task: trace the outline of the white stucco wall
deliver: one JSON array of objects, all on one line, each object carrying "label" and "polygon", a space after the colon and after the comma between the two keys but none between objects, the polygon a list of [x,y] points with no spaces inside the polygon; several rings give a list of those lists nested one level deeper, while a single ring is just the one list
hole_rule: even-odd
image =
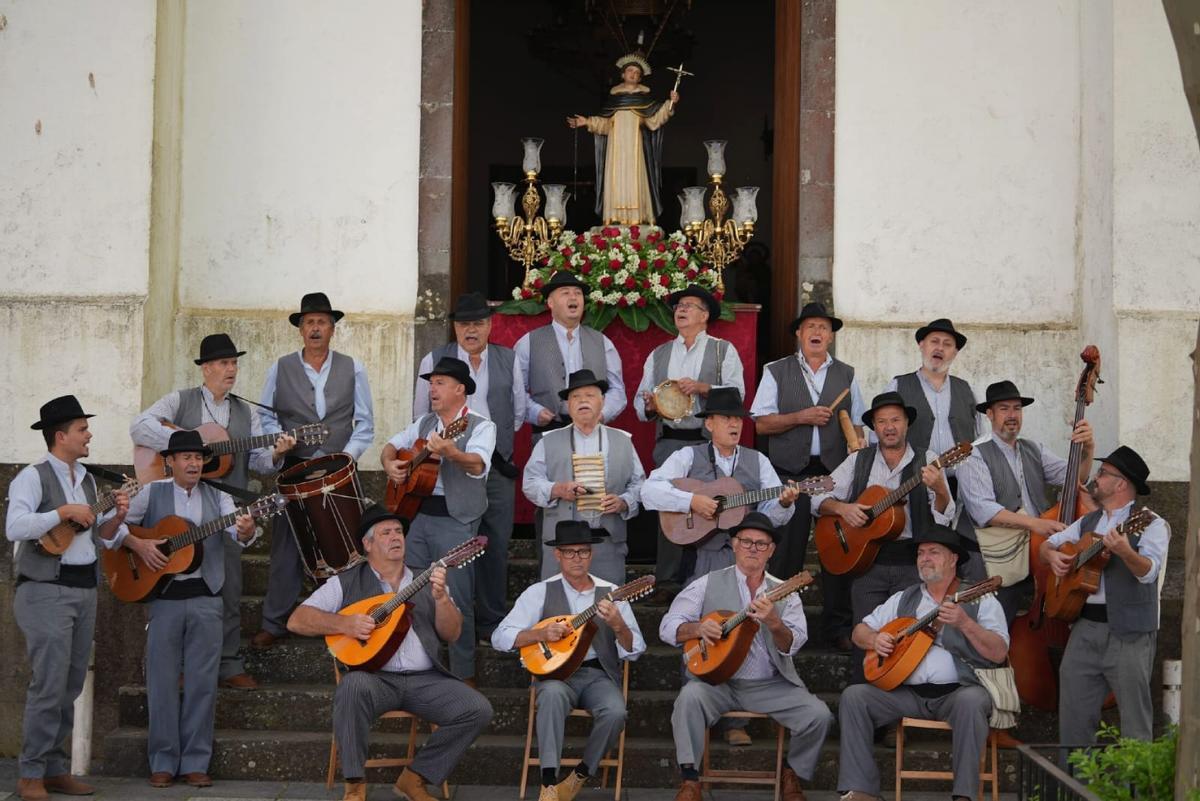
[{"label": "white stucco wall", "polygon": [[149,218],[155,29],[154,0],[93,4],[53,0],[35,3],[0,0],[0,243],[0,321],[6,333],[0,364],[0,462],[27,462],[46,450],[39,436],[28,429],[44,400],[74,392],[94,418],[94,460],[123,460],[128,450],[123,432],[140,399],[141,301],[146,289]]}]

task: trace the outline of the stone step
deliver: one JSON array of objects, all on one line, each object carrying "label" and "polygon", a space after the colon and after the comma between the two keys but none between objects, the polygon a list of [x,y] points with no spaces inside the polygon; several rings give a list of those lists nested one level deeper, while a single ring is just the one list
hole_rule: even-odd
[{"label": "stone step", "polygon": [[[287,732],[252,730],[216,730],[210,773],[218,780],[324,781],[328,765],[331,735],[327,732]],[[519,785],[525,737],[486,735],[476,739],[450,778],[451,783],[501,785],[515,788]],[[624,776],[627,787],[672,787],[679,783],[673,742],[666,738],[626,739]],[[106,775],[136,776],[147,773],[146,729],[122,726],[104,739],[97,772]],[[775,738],[762,737],[748,748],[731,749],[719,742],[712,747],[712,768],[773,769],[775,757]],[[905,744],[905,769],[948,770],[950,762],[949,737]],[[838,743],[831,738],[822,749],[813,783],[814,789],[833,790],[837,789]],[[401,756],[407,744],[407,735],[380,732],[371,736],[370,756]],[[890,792],[893,785],[895,750],[877,745],[874,753],[885,791]],[[1017,780],[1016,751],[1000,751],[1002,790],[1014,791]],[[387,785],[394,781],[400,769],[370,770],[368,782]],[[948,792],[948,783],[911,781],[911,790]],[[582,738],[570,737],[565,742],[564,754],[577,755],[583,746]],[[531,770],[530,780],[536,790],[536,770]]]}]

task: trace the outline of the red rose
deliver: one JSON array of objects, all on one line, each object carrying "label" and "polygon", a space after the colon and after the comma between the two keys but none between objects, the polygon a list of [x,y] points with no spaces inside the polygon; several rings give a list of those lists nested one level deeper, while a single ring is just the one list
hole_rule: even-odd
[{"label": "red rose", "polygon": [[642,243],[634,240],[631,244],[632,249],[636,252],[640,252],[642,249]]},{"label": "red rose", "polygon": [[693,246],[689,243],[684,243],[683,248],[686,252],[691,253],[693,250]]},{"label": "red rose", "polygon": [[632,225],[629,230],[630,238],[635,240],[640,237],[640,227],[636,225]]},{"label": "red rose", "polygon": [[544,257],[540,260],[540,264],[544,267],[549,265],[549,261],[548,257]]},{"label": "red rose", "polygon": [[[677,268],[678,267],[681,269],[687,268],[689,264],[688,259],[681,257],[676,261]],[[693,275],[689,277],[694,277],[694,270],[692,270]]]},{"label": "red rose", "polygon": [[584,261],[584,263],[580,266],[579,271],[582,275],[587,275],[591,273],[592,266],[590,261]]},{"label": "red rose", "polygon": [[536,277],[533,283],[533,287],[540,290],[544,284],[544,280],[540,277]]},{"label": "red rose", "polygon": [[578,234],[574,240],[577,245],[581,245],[586,243],[586,237],[582,234]]},{"label": "red rose", "polygon": [[667,248],[664,243],[660,242],[656,244],[656,250],[660,253],[666,252]]},{"label": "red rose", "polygon": [[654,261],[653,265],[656,270],[661,270],[665,268],[665,260],[660,258]]},{"label": "red rose", "polygon": [[634,289],[636,286],[636,280],[632,277],[628,277],[623,284],[626,289]]},{"label": "red rose", "polygon": [[628,306],[627,298],[623,295],[619,297],[617,304],[619,307],[624,308]]},{"label": "red rose", "polygon": [[619,259],[611,259],[609,262],[609,267],[611,271],[615,272],[620,270],[623,266],[623,262]]},{"label": "red rose", "polygon": [[714,299],[718,301],[723,301],[724,293],[720,291],[713,292]]},{"label": "red rose", "polygon": [[521,290],[521,295],[522,299],[528,299],[533,296],[533,292],[528,288],[523,287]]},{"label": "red rose", "polygon": [[599,280],[599,284],[602,289],[607,289],[611,286],[613,281],[612,277],[608,275],[603,275]]},{"label": "red rose", "polygon": [[637,300],[635,305],[640,308],[645,307],[647,302],[645,297],[639,296]]},{"label": "red rose", "polygon": [[604,238],[600,236],[593,236],[592,241],[592,245],[597,249],[604,249],[606,244]]},{"label": "red rose", "polygon": [[659,276],[659,282],[661,286],[668,287],[670,283],[670,277],[664,274]]},{"label": "red rose", "polygon": [[685,273],[687,280],[691,281],[695,279],[697,275],[696,270],[692,269],[688,269]]},{"label": "red rose", "polygon": [[573,249],[569,247],[563,247],[560,251],[561,255],[565,258],[570,258],[573,253]]},{"label": "red rose", "polygon": [[639,259],[638,266],[639,269],[645,271],[647,268],[647,261],[644,259]]},{"label": "red rose", "polygon": [[603,230],[604,235],[610,238],[614,238],[619,236],[620,232],[619,228],[615,227],[608,227]]}]

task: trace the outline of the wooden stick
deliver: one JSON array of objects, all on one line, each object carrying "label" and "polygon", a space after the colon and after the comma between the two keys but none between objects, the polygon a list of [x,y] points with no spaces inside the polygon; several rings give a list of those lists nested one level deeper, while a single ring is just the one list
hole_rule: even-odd
[{"label": "wooden stick", "polygon": [[851,388],[847,387],[830,403],[828,407],[831,411],[837,407],[840,402],[844,399],[849,392]]},{"label": "wooden stick", "polygon": [[838,412],[838,419],[850,453],[858,450],[862,447],[858,439],[857,432],[851,420],[847,411],[843,409]]}]

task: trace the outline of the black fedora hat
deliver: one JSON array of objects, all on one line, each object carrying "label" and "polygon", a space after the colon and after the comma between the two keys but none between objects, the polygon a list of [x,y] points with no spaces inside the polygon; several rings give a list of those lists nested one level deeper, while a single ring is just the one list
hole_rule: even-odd
[{"label": "black fedora hat", "polygon": [[602,394],[607,392],[610,386],[606,379],[596,378],[594,374],[590,369],[585,368],[572,373],[569,377],[567,387],[557,393],[561,399],[566,400],[571,392],[576,389],[589,386],[595,386],[599,388]]},{"label": "black fedora hat", "polygon": [[915,336],[916,341],[919,343],[929,334],[933,332],[940,332],[947,333],[953,336],[955,340],[957,349],[961,350],[965,345],[967,341],[967,337],[956,330],[951,320],[947,318],[938,318],[923,326],[917,329]]},{"label": "black fedora hat", "polygon": [[491,317],[494,312],[482,294],[475,292],[461,294],[457,300],[453,311],[447,315],[451,321],[464,322],[481,320]]},{"label": "black fedora hat", "polygon": [[829,313],[823,304],[818,302],[810,302],[803,307],[798,318],[793,321],[791,329],[794,335],[806,319],[813,318],[824,318],[829,320],[833,332],[839,331],[843,326],[842,320]]},{"label": "black fedora hat", "polygon": [[721,312],[721,304],[712,294],[700,286],[693,284],[682,290],[672,293],[668,297],[668,304],[673,308],[684,297],[694,297],[704,302],[708,309],[710,322],[715,322]]},{"label": "black fedora hat", "polygon": [[607,533],[602,529],[591,529],[585,521],[565,520],[558,522],[555,529],[555,538],[547,541],[543,544],[553,547],[563,547],[571,545],[594,544],[601,542],[603,538],[602,534]]},{"label": "black fedora hat", "polygon": [[357,534],[361,541],[375,524],[389,520],[399,521],[406,535],[409,529],[410,523],[407,517],[391,512],[382,504],[374,504],[367,508],[360,519]]},{"label": "black fedora hat", "polygon": [[1149,474],[1149,469],[1145,462],[1139,454],[1128,446],[1120,446],[1106,457],[1095,460],[1114,466],[1127,480],[1132,483],[1139,495],[1147,495],[1152,492],[1147,482]]},{"label": "black fedora hat", "polygon": [[159,452],[163,456],[184,452],[197,452],[202,454],[206,459],[212,455],[212,451],[203,441],[199,432],[194,430],[177,430],[171,434],[167,448]]},{"label": "black fedora hat", "polygon": [[466,363],[454,357],[444,356],[437,363],[430,372],[420,375],[421,378],[427,381],[433,376],[442,375],[450,377],[465,385],[467,395],[473,395],[476,389],[476,383],[470,375],[469,369]]},{"label": "black fedora hat", "polygon": [[703,418],[715,415],[738,417],[750,417],[749,412],[745,409],[741,395],[736,387],[715,387],[709,393],[705,407],[702,411],[696,412],[694,416],[698,418]]},{"label": "black fedora hat", "polygon": [[235,358],[243,356],[246,351],[239,351],[227,333],[218,333],[205,336],[201,341],[199,358],[194,360],[195,364],[200,365],[208,361],[227,358]]},{"label": "black fedora hat", "polygon": [[344,312],[332,308],[328,297],[322,292],[304,294],[301,302],[300,310],[289,315],[289,320],[292,325],[298,327],[303,316],[309,313],[322,313],[329,314],[335,323],[344,316]]},{"label": "black fedora hat", "polygon": [[728,534],[731,539],[743,530],[750,529],[762,531],[770,535],[773,541],[777,544],[782,535],[766,514],[755,511],[747,514],[743,517],[742,521],[728,530]]},{"label": "black fedora hat", "polygon": [[1022,396],[1014,382],[1007,380],[989,384],[986,390],[985,401],[976,405],[977,412],[986,412],[991,405],[1002,401],[1019,400],[1023,407],[1033,404],[1035,399]]},{"label": "black fedora hat", "polygon": [[906,405],[901,395],[895,391],[878,394],[874,397],[870,406],[864,413],[862,417],[863,424],[874,431],[873,416],[878,409],[890,406],[899,406],[905,410],[909,426],[915,421],[917,414],[915,408]]},{"label": "black fedora hat", "polygon": [[96,415],[84,413],[78,399],[73,395],[65,395],[53,399],[42,405],[39,411],[39,420],[30,426],[32,430],[41,430],[71,420],[94,417]]},{"label": "black fedora hat", "polygon": [[549,281],[542,286],[541,291],[543,300],[548,299],[552,292],[558,289],[569,287],[577,287],[583,292],[585,300],[590,287],[569,270],[559,270],[552,275]]},{"label": "black fedora hat", "polygon": [[914,534],[911,540],[914,559],[920,543],[934,543],[942,545],[948,548],[958,555],[958,564],[960,568],[966,563],[969,557],[969,553],[963,543],[963,538],[955,530],[940,524],[934,524],[920,532]]}]

